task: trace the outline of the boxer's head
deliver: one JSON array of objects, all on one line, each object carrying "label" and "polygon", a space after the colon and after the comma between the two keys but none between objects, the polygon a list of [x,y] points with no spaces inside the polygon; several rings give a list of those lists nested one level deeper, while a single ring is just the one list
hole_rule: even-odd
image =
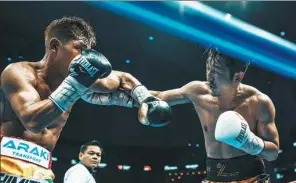
[{"label": "boxer's head", "polygon": [[46,52],[47,56],[51,63],[57,65],[56,69],[59,69],[62,74],[66,75],[70,63],[74,57],[81,53],[81,49],[86,48],[91,49],[96,43],[96,39],[95,34],[92,27],[84,20],[80,18],[76,17],[65,17],[52,21],[47,27],[45,33],[45,42]]},{"label": "boxer's head", "polygon": [[88,142],[81,146],[79,155],[79,159],[83,165],[84,165],[89,168],[97,168],[100,162],[101,162],[102,150],[101,144],[96,140],[95,140]]},{"label": "boxer's head", "polygon": [[206,76],[213,95],[219,95],[221,91],[221,90],[230,88],[235,87],[242,81],[249,65],[249,62],[243,62],[229,56],[225,55],[221,53],[215,48],[207,48],[206,51],[207,56],[206,65]]}]

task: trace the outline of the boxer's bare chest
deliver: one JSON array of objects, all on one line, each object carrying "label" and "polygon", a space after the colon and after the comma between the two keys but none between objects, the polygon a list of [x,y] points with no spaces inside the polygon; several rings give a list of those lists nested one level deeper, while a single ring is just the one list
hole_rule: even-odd
[{"label": "boxer's bare chest", "polygon": [[[10,136],[19,137],[36,143],[48,149],[48,150],[52,150],[54,147],[67,120],[69,115],[70,111],[64,113],[50,126],[39,133],[34,133],[29,131],[25,129],[20,120],[19,121],[17,114],[13,110],[9,102],[6,98],[2,90],[0,88],[0,109],[1,135],[6,136]],[[47,84],[42,79],[36,78],[36,84],[35,88],[39,95],[42,100],[47,99],[51,92]]]},{"label": "boxer's bare chest", "polygon": [[[257,122],[254,113],[252,105],[253,105],[253,96],[245,96],[239,97],[232,103],[228,105],[224,105],[219,103],[218,99],[212,96],[207,94],[207,95],[198,96],[200,97],[194,101],[196,101],[194,105],[197,113],[199,117],[203,131],[206,147],[207,152],[208,156],[215,158],[229,158],[235,156],[241,155],[240,151],[234,148],[223,143],[217,142],[215,139],[215,131],[216,123],[218,118],[223,112],[231,110],[239,113],[245,118],[249,125],[252,131],[256,131],[256,124]],[[229,129],[225,129],[226,132]]]}]

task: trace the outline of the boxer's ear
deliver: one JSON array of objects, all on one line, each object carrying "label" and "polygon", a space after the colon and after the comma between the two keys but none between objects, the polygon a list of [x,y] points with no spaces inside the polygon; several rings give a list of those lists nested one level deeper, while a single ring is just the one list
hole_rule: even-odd
[{"label": "boxer's ear", "polygon": [[240,72],[242,71],[239,72],[234,74],[233,78],[233,82],[235,83],[240,82],[243,80],[244,76],[244,72]]},{"label": "boxer's ear", "polygon": [[61,45],[61,42],[56,38],[51,38],[51,40],[49,42],[49,47],[51,51],[56,52],[58,48],[59,45]]}]

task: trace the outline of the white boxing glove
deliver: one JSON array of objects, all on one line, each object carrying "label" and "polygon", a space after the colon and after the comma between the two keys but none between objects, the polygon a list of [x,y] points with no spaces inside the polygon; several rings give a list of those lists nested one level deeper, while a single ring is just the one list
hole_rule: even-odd
[{"label": "white boxing glove", "polygon": [[261,153],[264,148],[264,141],[260,138],[255,135],[250,129],[248,124],[244,118],[238,113],[234,111],[226,111],[220,115],[217,121],[215,131],[215,138],[216,140],[227,144],[242,150],[243,151],[249,154],[253,155],[257,155]]}]

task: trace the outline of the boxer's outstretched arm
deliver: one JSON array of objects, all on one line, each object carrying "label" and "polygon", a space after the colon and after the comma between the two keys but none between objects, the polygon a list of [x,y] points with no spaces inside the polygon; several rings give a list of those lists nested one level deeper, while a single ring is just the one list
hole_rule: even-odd
[{"label": "boxer's outstretched arm", "polygon": [[[139,102],[140,102],[137,98],[132,95],[132,90],[138,86],[142,86],[140,82],[135,77],[128,73],[119,71],[113,71],[106,78],[102,79],[98,79],[89,89],[89,93],[82,97],[83,100],[89,103],[100,105],[112,105],[130,107],[139,107]],[[146,97],[152,96],[151,95],[146,88],[148,96],[146,94]]]},{"label": "boxer's outstretched arm", "polygon": [[169,90],[165,91],[150,91],[152,95],[158,98],[167,102],[170,106],[175,105],[189,103],[191,103],[191,100],[192,96],[195,96],[199,94],[201,90],[202,86],[202,82],[198,81],[193,81],[189,83],[180,88],[176,89]]},{"label": "boxer's outstretched arm", "polygon": [[54,123],[54,121],[60,117],[62,112],[50,99],[41,100],[39,95],[34,86],[34,75],[31,80],[20,65],[15,64],[9,66],[2,72],[1,77],[1,87],[4,92],[6,97],[9,101],[13,109],[16,113],[20,120],[23,124],[25,128],[33,132],[39,132],[48,126]]},{"label": "boxer's outstretched arm", "polygon": [[258,155],[265,159],[269,161],[272,161],[276,159],[278,155],[279,147],[279,137],[277,129],[275,123],[275,108],[271,100],[268,96],[264,95],[264,96],[259,98],[260,101],[258,107],[259,107],[257,116],[258,123],[257,128],[259,138],[260,136],[264,141],[264,148],[262,152]]},{"label": "boxer's outstretched arm", "polygon": [[127,93],[130,93],[132,89],[141,84],[137,79],[130,74],[125,72],[117,71],[115,71],[113,70],[108,77],[107,77],[103,79],[99,79],[90,87],[91,91],[99,93],[109,93],[115,91],[119,89],[123,90]]},{"label": "boxer's outstretched arm", "polygon": [[[82,99],[89,103],[101,105],[103,104],[112,105],[118,105],[127,107],[140,106],[138,115],[139,119],[142,124],[148,124],[154,127],[158,127],[163,126],[169,123],[171,116],[171,109],[167,103],[156,98],[149,92],[147,88],[143,85],[134,77],[131,74],[118,71],[112,71],[110,75],[107,78],[98,80],[89,88],[90,92],[95,92],[90,95],[84,96],[83,95]],[[104,96],[97,94],[102,92],[109,93],[109,95]],[[114,92],[116,90],[122,90],[126,93]],[[102,98],[108,99],[102,102]]]}]

